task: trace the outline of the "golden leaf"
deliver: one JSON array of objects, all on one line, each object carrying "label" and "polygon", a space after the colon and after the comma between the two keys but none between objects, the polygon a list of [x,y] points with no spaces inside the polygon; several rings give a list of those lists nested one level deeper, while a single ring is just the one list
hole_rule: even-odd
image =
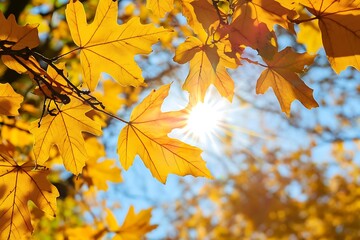
[{"label": "golden leaf", "polygon": [[1,24],[0,33],[0,41],[6,41],[5,46],[10,48],[13,50],[20,50],[26,48],[34,48],[38,46],[40,42],[39,40],[37,26],[33,25],[19,26],[16,22],[15,16],[11,14],[6,20],[2,12],[0,12],[0,26]]},{"label": "golden leaf", "polygon": [[281,26],[289,31],[294,32],[293,25],[288,19],[288,18],[292,19],[296,15],[295,11],[288,9],[284,7],[279,3],[275,0],[254,0],[250,1],[246,0],[240,0],[236,2],[235,7],[234,18],[235,18],[241,15],[249,20],[251,19],[255,20],[259,23],[265,23],[270,30],[274,30],[274,25],[276,24]]},{"label": "golden leaf", "polygon": [[75,98],[72,98],[69,104],[63,106],[55,116],[50,115],[50,114],[42,118],[40,127],[38,127],[38,121],[32,122],[30,131],[34,134],[35,141],[34,148],[34,153],[38,164],[42,164],[49,159],[50,148],[56,144],[63,159],[65,168],[75,174],[80,174],[87,158],[84,140],[81,132],[87,132],[96,135],[101,135],[101,129],[99,124],[86,116],[86,113],[93,109],[89,106],[84,104]]},{"label": "golden leaf", "polygon": [[345,0],[341,1],[327,0],[313,0],[311,1],[307,0],[307,1],[300,2],[315,16],[319,23],[320,31],[321,29],[322,40],[329,62],[336,73],[339,73],[351,65],[360,71],[360,6],[360,0]]},{"label": "golden leaf", "polygon": [[[3,46],[9,49],[14,50],[19,50],[27,48],[34,48],[38,46],[40,42],[38,34],[37,26],[33,25],[21,26],[17,25],[15,17],[11,14],[6,20],[2,12],[0,12],[0,26],[1,24],[0,33],[0,41],[2,41]],[[20,73],[28,72],[28,70],[25,66],[37,72],[41,71],[38,63],[34,57],[25,58],[18,56],[12,56],[9,52],[9,54],[4,53],[1,57],[4,64],[8,67]]]},{"label": "golden leaf", "polygon": [[297,74],[302,72],[305,65],[311,65],[315,57],[305,53],[301,54],[294,52],[289,46],[283,50],[275,55],[271,60],[264,59],[264,60],[268,66],[261,74],[257,82],[256,89],[257,94],[261,93],[262,94],[266,92],[269,87],[272,87],[281,107],[282,111],[286,113],[289,117],[290,113],[290,106],[293,100],[297,99],[306,107],[310,109],[319,106],[312,95],[313,90],[308,87],[300,78]]},{"label": "golden leaf", "polygon": [[118,12],[118,5],[117,1],[107,0],[100,0],[97,9],[94,20],[91,24],[87,24],[85,11],[81,1],[70,1],[66,8],[66,16],[72,37],[75,43],[80,48],[80,59],[83,71],[85,83],[90,90],[94,90],[96,88],[101,72],[105,72],[109,74],[122,85],[140,86],[144,81],[141,75],[141,70],[134,60],[135,55],[140,54],[147,54],[151,52],[151,45],[157,42],[159,38],[171,31],[163,28],[157,28],[151,24],[143,25],[137,17],[130,19],[127,23],[120,25],[117,24]]},{"label": "golden leaf", "polygon": [[195,147],[189,145],[178,140],[169,138],[167,135],[172,129],[184,126],[184,119],[182,111],[174,112],[161,112],[161,106],[169,91],[171,85],[165,85],[157,91],[154,91],[141,102],[132,112],[129,124],[120,132],[118,143],[118,153],[123,167],[127,170],[132,164],[136,155],[139,155],[147,168],[149,168],[153,176],[161,182],[165,184],[168,173],[172,173],[182,176],[189,174],[195,176],[212,177],[200,155],[202,151]]},{"label": "golden leaf", "polygon": [[0,84],[0,114],[8,116],[14,116],[19,115],[18,109],[20,108],[20,105],[23,101],[23,96],[15,92],[12,87],[9,83],[4,83],[6,84]]},{"label": "golden leaf", "polygon": [[193,102],[204,101],[205,95],[208,88],[212,83],[215,86],[221,95],[225,97],[230,101],[232,100],[234,93],[234,82],[227,72],[226,67],[234,67],[233,63],[227,60],[225,54],[221,52],[223,49],[220,43],[208,45],[203,43],[198,39],[194,37],[189,37],[185,42],[178,47],[175,54],[174,61],[182,64],[190,61],[190,70],[183,86],[183,88],[190,93],[190,101]]},{"label": "golden leaf", "polygon": [[157,225],[151,225],[150,223],[151,213],[152,209],[143,210],[136,214],[133,206],[131,206],[123,223],[121,226],[118,226],[116,219],[112,212],[107,208],[107,214],[106,221],[108,225],[110,230],[116,234],[113,238],[113,240],[135,240],[142,239],[147,233],[151,231],[157,227]]},{"label": "golden leaf", "polygon": [[35,165],[32,160],[20,165],[7,155],[0,153],[0,235],[0,239],[22,239],[26,236],[28,236],[34,231],[31,223],[30,212],[27,205],[30,200],[40,209],[48,215],[52,216],[56,216],[56,199],[59,195],[58,190],[47,180],[48,170],[46,169],[34,170]]},{"label": "golden leaf", "polygon": [[82,176],[89,186],[96,186],[98,190],[107,190],[108,188],[107,181],[109,181],[117,183],[122,181],[120,169],[116,167],[114,159],[105,159],[101,161],[97,161],[101,158],[104,158],[105,154],[105,150],[103,145],[98,142],[96,138],[92,137],[87,139],[85,143],[85,146],[88,154],[88,158],[86,162],[86,166],[84,169]]}]

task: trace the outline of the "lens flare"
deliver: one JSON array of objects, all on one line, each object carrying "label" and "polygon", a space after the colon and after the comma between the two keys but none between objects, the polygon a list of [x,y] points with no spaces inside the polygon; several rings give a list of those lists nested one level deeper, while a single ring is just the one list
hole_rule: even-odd
[{"label": "lens flare", "polygon": [[188,113],[186,121],[186,126],[180,131],[182,136],[181,138],[185,141],[197,146],[201,147],[203,149],[210,149],[213,151],[220,151],[219,146],[221,146],[220,142],[229,130],[229,125],[226,120],[227,117],[229,117],[229,107],[231,103],[217,94],[217,93],[210,92],[210,94],[207,94],[203,102],[199,102],[193,106],[188,108]]},{"label": "lens flare", "polygon": [[187,121],[187,127],[189,132],[194,135],[194,137],[199,139],[203,137],[209,137],[215,133],[221,130],[221,124],[222,116],[219,111],[220,110],[215,108],[208,103],[199,103],[194,107],[193,107],[189,113]]}]

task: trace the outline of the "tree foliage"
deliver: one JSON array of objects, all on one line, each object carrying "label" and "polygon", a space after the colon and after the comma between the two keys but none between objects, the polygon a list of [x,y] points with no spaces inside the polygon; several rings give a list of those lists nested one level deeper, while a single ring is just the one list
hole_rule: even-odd
[{"label": "tree foliage", "polygon": [[[359,131],[354,125],[359,120],[360,113],[346,111],[345,106],[353,107],[353,102],[358,100],[360,60],[360,1],[356,0],[236,0],[154,0],[127,2],[110,0],[88,1],[71,0],[67,4],[62,1],[39,0],[16,6],[15,1],[5,1],[0,7],[0,76],[0,122],[1,128],[0,161],[0,239],[36,238],[41,239],[97,239],[107,237],[114,239],[141,239],[158,226],[151,223],[151,208],[137,211],[131,206],[121,226],[112,211],[119,208],[99,199],[100,191],[107,191],[109,182],[118,183],[123,181],[119,164],[125,170],[131,169],[138,155],[155,179],[165,184],[169,174],[207,178],[197,194],[190,194],[197,182],[194,178],[183,184],[183,197],[171,206],[174,233],[164,233],[173,239],[252,239],[257,237],[273,239],[303,238],[308,239],[356,239],[360,237],[358,219],[358,176],[360,168],[356,162]],[[222,98],[239,105],[252,105],[257,119],[262,119],[262,113],[273,114],[275,120],[259,124],[263,129],[272,128],[277,135],[281,130],[305,132],[307,144],[294,150],[285,150],[270,141],[253,140],[253,146],[245,151],[239,146],[233,129],[220,136],[225,158],[233,159],[229,163],[219,160],[216,165],[223,165],[226,170],[220,178],[217,166],[211,169],[204,158],[203,149],[179,138],[168,136],[175,129],[186,129],[193,109],[208,98],[212,86]],[[165,82],[166,77],[179,82],[188,94],[188,104],[174,111],[163,111],[170,89],[178,85]],[[312,151],[324,141],[334,149],[328,153],[343,173],[330,176],[330,166],[317,162]],[[279,104],[274,108],[262,95],[248,101],[245,92],[266,93],[271,87]],[[112,132],[116,124],[122,124],[122,130],[116,133],[117,149],[106,148],[109,139],[101,138],[104,132]],[[334,116],[336,123],[330,127],[321,115],[321,109]],[[354,83],[339,87],[342,78],[353,79]],[[247,75],[253,77],[244,89],[239,89]],[[290,107],[296,99],[308,109]],[[317,99],[310,85],[324,91]],[[307,114],[318,114],[314,123],[307,119]],[[207,213],[204,205],[216,210],[216,214]],[[294,189],[300,189],[302,196],[293,196]],[[317,70],[325,76],[313,80]],[[178,69],[189,63],[185,74]],[[117,153],[119,161],[107,157]],[[308,110],[320,106],[319,113]],[[350,135],[343,126],[350,126]],[[354,153],[347,149],[355,147]],[[226,169],[234,163],[235,167]]]}]

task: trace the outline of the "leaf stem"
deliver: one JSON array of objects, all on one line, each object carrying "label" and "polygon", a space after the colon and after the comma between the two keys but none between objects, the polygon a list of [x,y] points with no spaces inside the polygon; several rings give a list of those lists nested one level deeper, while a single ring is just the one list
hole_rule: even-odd
[{"label": "leaf stem", "polygon": [[75,48],[71,50],[70,51],[63,54],[57,56],[50,59],[48,59],[52,62],[56,61],[61,58],[73,52],[81,49],[81,47],[76,47],[78,48]]},{"label": "leaf stem", "polygon": [[320,18],[317,16],[313,16],[315,17],[304,19],[292,19],[288,18],[289,21],[293,23],[298,24],[311,21],[318,19]]}]

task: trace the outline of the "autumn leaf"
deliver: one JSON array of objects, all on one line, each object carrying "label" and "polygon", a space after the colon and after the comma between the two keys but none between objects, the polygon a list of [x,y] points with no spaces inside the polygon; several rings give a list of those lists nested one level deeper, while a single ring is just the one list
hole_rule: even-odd
[{"label": "autumn leaf", "polygon": [[319,106],[312,95],[313,90],[306,85],[300,78],[297,73],[301,73],[306,65],[311,65],[315,57],[305,53],[300,54],[295,52],[289,47],[288,47],[275,55],[271,60],[264,59],[268,68],[262,72],[257,82],[256,89],[257,94],[262,94],[266,92],[270,86],[272,87],[281,107],[282,111],[286,113],[289,117],[290,113],[290,106],[293,100],[297,99],[306,107],[309,109]]},{"label": "autumn leaf", "polygon": [[276,36],[274,32],[269,30],[266,24],[258,22],[254,20],[249,18],[245,15],[240,15],[235,18],[231,24],[223,26],[219,31],[223,38],[226,38],[230,43],[231,47],[231,51],[225,51],[225,54],[236,59],[240,63],[239,57],[240,57],[245,47],[250,47],[257,51],[262,57],[273,56],[277,50],[277,45]]},{"label": "autumn leaf", "polygon": [[220,22],[218,15],[216,10],[210,1],[206,0],[181,0],[182,6],[182,11],[183,15],[187,18],[187,22],[193,31],[200,40],[204,42],[212,35],[215,29],[219,26]]},{"label": "autumn leaf", "polygon": [[0,153],[0,235],[0,239],[22,239],[33,232],[33,227],[31,223],[31,216],[28,207],[28,202],[31,201],[40,209],[48,215],[54,217],[56,214],[56,199],[59,195],[58,190],[46,179],[49,172],[49,169],[41,169],[35,170],[35,165],[31,160],[20,165],[11,158],[3,153]]},{"label": "autumn leaf", "polygon": [[174,8],[173,3],[174,5],[173,0],[147,0],[146,3],[146,8],[150,9],[154,15],[161,18],[165,16],[166,13],[171,11]]},{"label": "autumn leaf", "polygon": [[157,28],[150,24],[144,25],[140,23],[140,19],[136,17],[131,19],[127,23],[120,25],[117,24],[118,12],[118,5],[117,1],[107,0],[100,0],[97,9],[94,20],[91,24],[87,24],[85,11],[81,1],[70,1],[66,8],[66,16],[69,26],[72,38],[80,50],[80,59],[83,71],[85,84],[91,91],[96,88],[101,71],[109,74],[122,85],[140,86],[144,81],[141,75],[141,70],[134,60],[135,55],[140,54],[147,54],[151,52],[151,45],[157,42],[160,38],[171,31],[163,28]]},{"label": "autumn leaf", "polygon": [[30,131],[34,134],[35,141],[34,148],[34,153],[38,164],[42,164],[48,160],[50,150],[53,145],[57,146],[64,163],[65,168],[75,174],[80,174],[87,158],[87,155],[82,134],[82,132],[87,132],[96,135],[101,135],[101,129],[99,124],[85,115],[93,108],[74,98],[72,98],[69,104],[63,106],[55,116],[49,114],[42,118],[40,127],[38,127],[38,121],[32,122]]},{"label": "autumn leaf", "polygon": [[158,227],[155,225],[150,224],[151,213],[152,209],[143,210],[136,214],[133,206],[131,206],[123,223],[121,226],[118,226],[116,219],[112,212],[107,208],[107,214],[106,221],[110,230],[115,233],[113,240],[136,240],[141,239],[149,232]]},{"label": "autumn leaf", "polygon": [[2,26],[0,29],[0,41],[2,45],[9,48],[13,50],[20,50],[26,48],[30,48],[30,49],[34,48],[38,46],[40,42],[39,40],[37,26],[33,25],[19,26],[16,21],[15,16],[11,14],[7,19],[5,17],[1,11],[0,14],[0,25]]},{"label": "autumn leaf", "polygon": [[98,142],[96,138],[92,137],[85,141],[85,147],[88,154],[88,158],[86,162],[86,166],[84,169],[82,176],[87,184],[90,186],[96,186],[98,190],[108,190],[107,180],[112,182],[117,183],[122,181],[120,170],[115,164],[115,159],[104,159],[101,161],[97,161],[101,158],[105,158],[105,150],[103,145]]},{"label": "autumn leaf", "polygon": [[23,101],[23,96],[15,92],[12,87],[9,83],[4,83],[6,84],[0,84],[0,114],[8,116],[15,116],[19,115],[18,109],[20,108],[20,105]]},{"label": "autumn leaf", "polygon": [[187,175],[212,177],[200,155],[202,151],[198,148],[194,147],[175,139],[169,138],[167,135],[172,129],[184,126],[184,119],[182,111],[174,112],[161,112],[161,106],[169,91],[171,85],[165,85],[158,90],[153,92],[142,101],[133,111],[131,115],[130,120],[126,127],[120,132],[118,143],[118,153],[123,167],[127,170],[132,164],[136,155],[139,155],[147,168],[149,168],[153,176],[164,184],[169,173],[176,174],[182,176]]},{"label": "autumn leaf", "polygon": [[314,18],[310,18],[309,20],[318,19],[320,30],[321,30],[322,40],[329,62],[336,73],[339,73],[351,65],[360,71],[360,6],[360,0],[353,0],[335,1],[331,0],[307,0],[300,3],[305,6],[309,12],[315,16]]},{"label": "autumn leaf", "polygon": [[190,63],[190,68],[189,73],[182,88],[190,93],[190,101],[193,102],[204,101],[205,95],[208,88],[212,83],[215,86],[221,95],[225,97],[230,101],[232,100],[234,93],[234,82],[227,72],[226,67],[236,67],[235,63],[230,61],[225,54],[221,52],[223,49],[221,43],[208,45],[203,43],[198,39],[194,37],[189,37],[185,42],[178,47],[175,54],[174,61],[183,64],[189,61]]},{"label": "autumn leaf", "polygon": [[[0,45],[4,48],[11,50],[19,50],[23,49],[28,48],[32,49],[38,46],[40,42],[38,35],[37,25],[32,25],[20,26],[16,23],[16,19],[12,14],[6,19],[2,12],[0,12]],[[11,55],[11,53],[2,51],[1,54],[1,58],[4,64],[8,67],[18,72],[19,73],[23,73],[27,72],[27,68],[25,66],[39,72],[40,66],[34,57],[24,57]]]},{"label": "autumn leaf", "polygon": [[274,30],[274,25],[279,25],[291,32],[294,32],[293,25],[288,19],[289,18],[291,19],[295,17],[296,13],[295,11],[288,9],[284,7],[279,3],[275,0],[254,0],[250,1],[246,0],[240,0],[235,2],[235,8],[233,17],[234,19],[241,15],[243,16],[242,18],[249,20],[255,20],[259,23],[263,23],[267,25],[270,30]]}]

